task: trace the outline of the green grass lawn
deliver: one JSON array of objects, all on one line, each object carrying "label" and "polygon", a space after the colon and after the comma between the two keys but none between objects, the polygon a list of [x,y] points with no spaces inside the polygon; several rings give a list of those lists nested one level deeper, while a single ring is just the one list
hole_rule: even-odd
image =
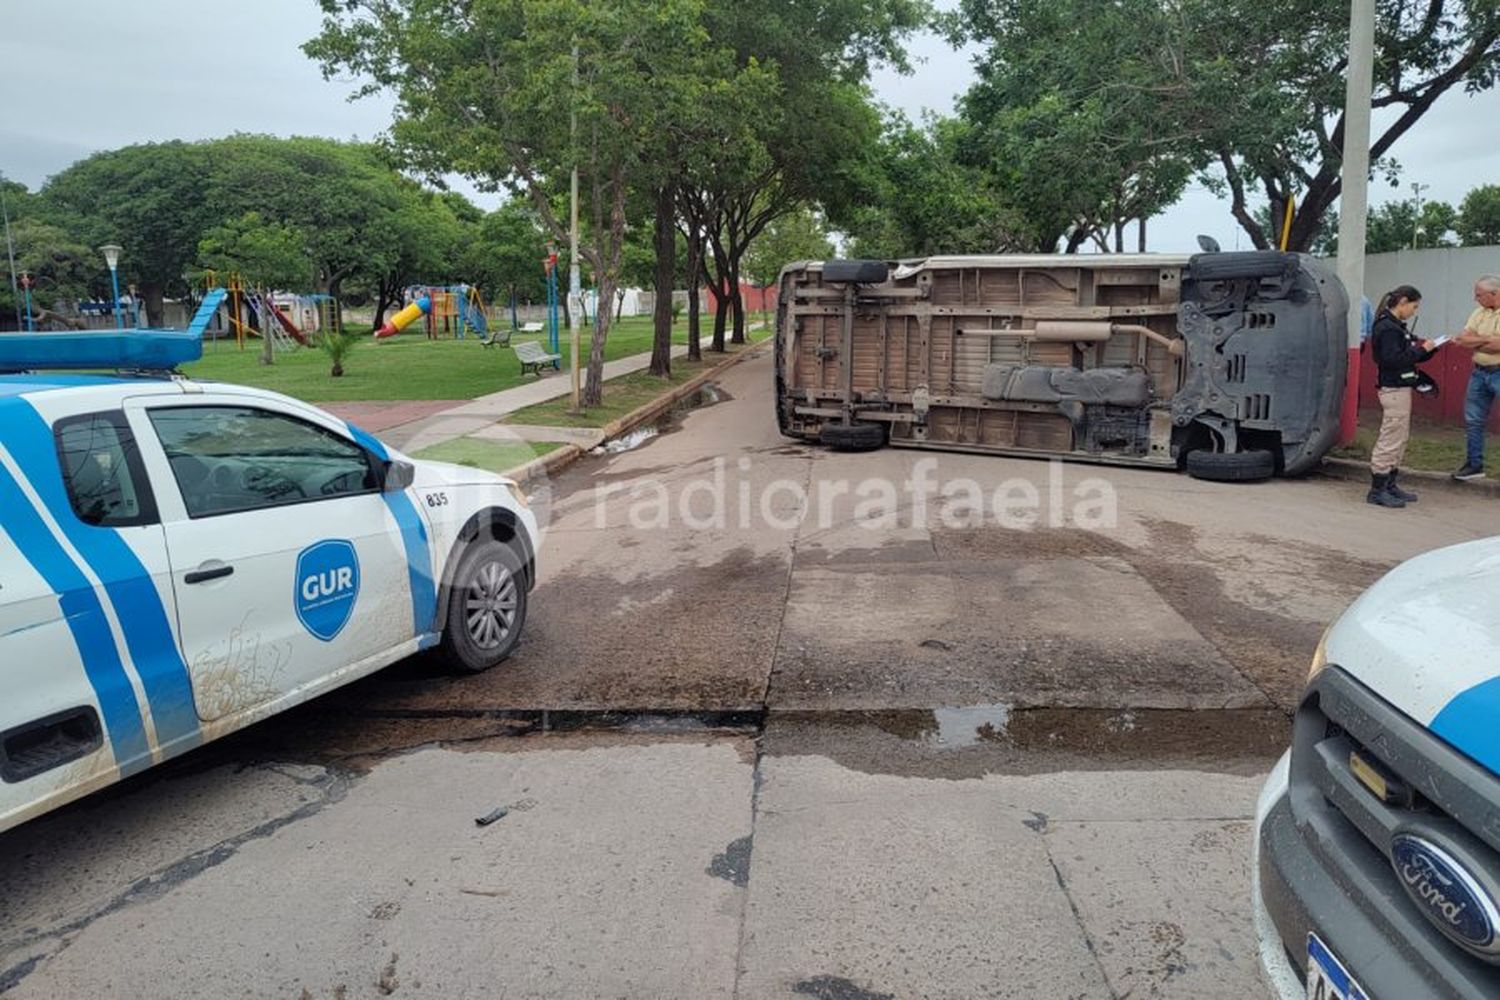
[{"label": "green grass lawn", "polygon": [[482,438],[464,437],[429,447],[416,453],[413,457],[473,467],[500,473],[513,469],[561,447],[561,443],[541,442],[494,441]]},{"label": "green grass lawn", "polygon": [[[1464,463],[1466,452],[1463,428],[1458,428],[1413,425],[1403,467],[1410,469],[1451,473]],[[1378,425],[1362,421],[1357,431],[1354,443],[1348,447],[1336,448],[1329,453],[1334,457],[1368,462],[1378,431]]]},{"label": "green grass lawn", "polygon": [[[577,415],[568,413],[572,401],[565,397],[518,410],[507,416],[503,422],[532,425],[589,428],[599,428],[654,400],[664,393],[723,361],[735,351],[745,349],[735,345],[728,345],[730,354],[716,354],[705,349],[701,362],[690,362],[683,358],[673,358],[671,376],[665,380],[642,370],[606,381],[603,404]],[[749,333],[752,344],[768,335],[766,331],[756,330]]]},{"label": "green grass lawn", "polygon": [[[468,399],[519,385],[536,376],[522,375],[514,353],[507,347],[483,348],[476,339],[428,341],[422,333],[408,333],[380,342],[369,339],[368,328],[359,331],[360,341],[344,360],[344,377],[331,378],[329,359],[316,347],[278,353],[274,366],[260,365],[260,341],[251,341],[243,352],[231,341],[205,342],[203,360],[184,367],[185,374],[198,379],[221,381],[266,388],[313,403],[374,400]],[[611,326],[605,352],[606,361],[650,351],[652,343],[652,318],[629,317]],[[563,371],[569,367],[570,353],[566,329],[560,332]],[[686,321],[674,327],[674,343],[686,343]],[[591,328],[582,330],[583,348],[587,352]],[[541,339],[530,335],[515,340]]]}]

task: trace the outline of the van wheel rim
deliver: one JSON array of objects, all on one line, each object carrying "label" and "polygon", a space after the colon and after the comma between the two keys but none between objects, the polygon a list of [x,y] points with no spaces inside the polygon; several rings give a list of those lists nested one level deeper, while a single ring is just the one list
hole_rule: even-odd
[{"label": "van wheel rim", "polygon": [[514,625],[517,606],[517,591],[514,577],[509,570],[498,561],[491,560],[477,568],[466,591],[466,625],[469,638],[481,649],[492,650],[501,646],[509,636]]}]

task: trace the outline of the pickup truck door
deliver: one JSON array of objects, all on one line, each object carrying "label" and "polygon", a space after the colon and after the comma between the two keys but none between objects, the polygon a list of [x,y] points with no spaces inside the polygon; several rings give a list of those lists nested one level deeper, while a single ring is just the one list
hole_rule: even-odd
[{"label": "pickup truck door", "polygon": [[169,400],[149,399],[127,408],[153,472],[176,595],[181,641],[201,718],[209,722],[273,702],[380,659],[392,659],[415,637],[408,560],[400,529],[382,494],[383,469],[379,460],[349,437],[302,414],[242,396],[207,394]]}]

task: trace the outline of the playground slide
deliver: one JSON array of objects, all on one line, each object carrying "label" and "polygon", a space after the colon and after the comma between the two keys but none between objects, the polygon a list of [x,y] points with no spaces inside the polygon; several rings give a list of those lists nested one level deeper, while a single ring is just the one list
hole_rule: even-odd
[{"label": "playground slide", "polygon": [[222,304],[227,294],[226,288],[216,287],[208,291],[188,327],[187,332],[198,336],[202,336]]},{"label": "playground slide", "polygon": [[259,302],[264,303],[265,311],[270,313],[290,337],[303,346],[309,346],[309,341],[299,328],[270,300],[266,298],[260,298]]},{"label": "playground slide", "polygon": [[373,335],[375,339],[382,339],[393,336],[431,310],[431,298],[427,296],[422,296],[406,306],[395,314],[379,329],[375,331]]},{"label": "playground slide", "polygon": [[468,299],[465,319],[469,327],[481,335],[487,335],[487,319],[480,303],[474,299]]}]

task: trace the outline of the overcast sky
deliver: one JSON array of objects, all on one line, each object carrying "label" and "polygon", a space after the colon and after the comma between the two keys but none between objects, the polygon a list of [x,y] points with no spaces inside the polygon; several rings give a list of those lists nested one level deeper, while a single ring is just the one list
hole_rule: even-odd
[{"label": "overcast sky", "polygon": [[[370,139],[388,126],[392,103],[383,97],[348,103],[351,82],[326,82],[298,46],[317,32],[320,17],[314,0],[66,0],[61,4],[7,2],[0,47],[0,173],[36,189],[44,180],[90,152],[144,141],[212,138],[240,131]],[[1474,98],[1451,92],[1397,144],[1394,154],[1404,168],[1399,190],[1378,181],[1371,192],[1373,203],[1408,197],[1414,181],[1430,186],[1423,197],[1457,202],[1472,186],[1500,182],[1500,148],[1492,140],[1493,122],[1500,120],[1500,93],[1493,91]],[[926,35],[911,46],[918,65],[908,78],[881,71],[874,80],[878,99],[917,118],[925,108],[946,114],[972,77],[969,57]],[[1209,232],[1228,250],[1244,238],[1217,196],[1195,186],[1178,206],[1151,223],[1148,233],[1152,251],[1191,251],[1196,233]],[[455,186],[489,208],[496,200],[458,181]],[[1393,115],[1377,116],[1376,133]]]}]

